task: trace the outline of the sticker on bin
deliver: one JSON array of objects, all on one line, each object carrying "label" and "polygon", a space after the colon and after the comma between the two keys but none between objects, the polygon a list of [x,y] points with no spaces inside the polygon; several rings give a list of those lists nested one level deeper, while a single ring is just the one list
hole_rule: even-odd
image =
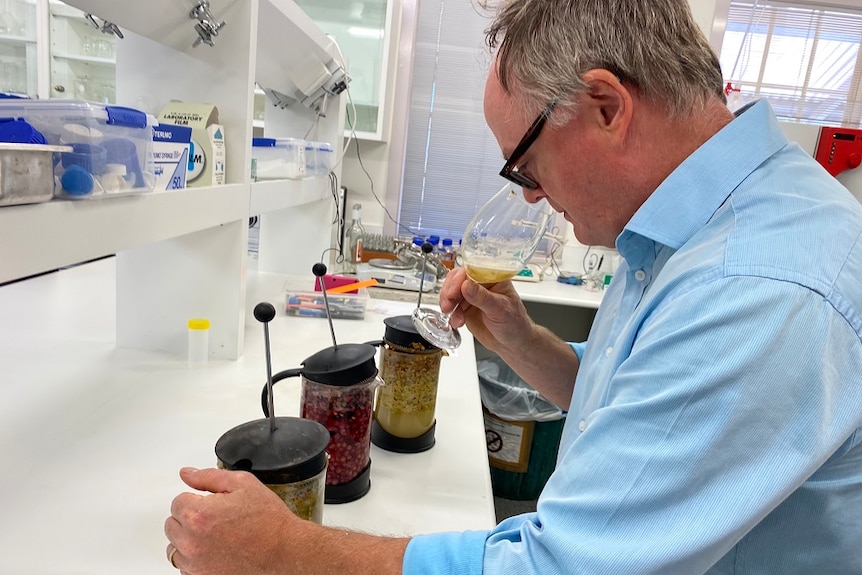
[{"label": "sticker on bin", "polygon": [[501,419],[484,409],[484,420],[489,461],[496,467],[507,470],[522,473],[528,470],[534,422],[514,422]]},{"label": "sticker on bin", "polygon": [[154,187],[152,146],[154,117],[134,109],[100,104],[83,101],[14,99],[0,101],[0,119],[21,118],[43,135],[48,144],[70,146],[72,151],[59,153],[55,159],[55,196],[70,199],[87,199],[150,192]]}]

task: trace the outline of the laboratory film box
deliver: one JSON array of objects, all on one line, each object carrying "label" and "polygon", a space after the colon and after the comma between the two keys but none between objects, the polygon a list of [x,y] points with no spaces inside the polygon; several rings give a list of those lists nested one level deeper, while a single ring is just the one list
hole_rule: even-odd
[{"label": "laboratory film box", "polygon": [[182,189],[186,187],[187,173],[189,169],[189,156],[192,133],[192,128],[162,122],[153,128],[153,149],[155,184],[155,190],[167,190]]},{"label": "laboratory film box", "polygon": [[173,101],[166,105],[159,116],[159,121],[172,124],[191,127],[192,131],[189,155],[189,166],[186,182],[187,187],[199,187],[225,184],[225,159],[226,155],[223,126],[218,123],[218,108],[210,104],[201,104]]}]

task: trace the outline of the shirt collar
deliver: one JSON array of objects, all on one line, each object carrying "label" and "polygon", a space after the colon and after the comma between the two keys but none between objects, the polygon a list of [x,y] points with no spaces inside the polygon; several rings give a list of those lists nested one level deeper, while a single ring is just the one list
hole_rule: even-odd
[{"label": "shirt collar", "polygon": [[771,108],[765,100],[760,100],[736,112],[736,118],[701,146],[671,173],[636,212],[616,241],[620,254],[628,259],[626,249],[638,251],[636,236],[641,236],[677,250],[703,227],[736,187],[748,177],[754,170],[788,143]]}]

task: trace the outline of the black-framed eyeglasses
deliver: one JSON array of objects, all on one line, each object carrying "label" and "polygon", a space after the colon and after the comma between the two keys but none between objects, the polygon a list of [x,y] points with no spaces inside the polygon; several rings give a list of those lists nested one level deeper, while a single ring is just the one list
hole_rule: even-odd
[{"label": "black-framed eyeglasses", "polygon": [[537,189],[538,183],[530,177],[520,173],[516,164],[528,150],[538,137],[549,116],[558,102],[555,100],[548,103],[527,131],[507,160],[499,175],[515,184],[527,189]]}]

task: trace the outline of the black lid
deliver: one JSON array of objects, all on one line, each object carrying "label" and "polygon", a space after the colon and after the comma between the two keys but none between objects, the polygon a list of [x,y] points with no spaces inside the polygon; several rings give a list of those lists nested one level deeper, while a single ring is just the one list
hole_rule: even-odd
[{"label": "black lid", "polygon": [[422,337],[416,329],[411,315],[404,315],[385,318],[384,323],[386,327],[384,338],[387,342],[404,348],[422,350],[435,350],[440,349]]},{"label": "black lid", "polygon": [[220,437],[215,446],[216,456],[226,469],[249,471],[264,483],[273,484],[292,483],[313,477],[325,469],[327,460],[326,449],[330,439],[330,434],[326,427],[315,421],[293,417],[275,417],[275,430],[271,432],[269,419],[260,419],[242,424],[228,431]]},{"label": "black lid", "polygon": [[337,347],[326,348],[309,357],[303,362],[301,372],[304,377],[314,382],[339,386],[351,386],[370,379],[377,375],[375,360],[376,349],[371,344],[342,344]]}]

